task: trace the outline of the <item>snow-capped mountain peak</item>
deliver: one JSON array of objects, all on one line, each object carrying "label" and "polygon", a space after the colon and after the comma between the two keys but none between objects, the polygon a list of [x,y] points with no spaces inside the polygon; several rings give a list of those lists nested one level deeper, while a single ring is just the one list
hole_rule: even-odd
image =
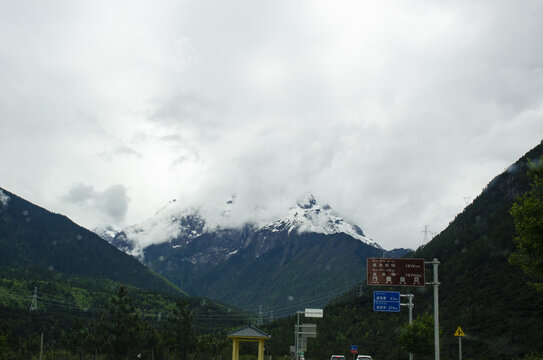
[{"label": "snow-capped mountain peak", "polygon": [[383,248],[374,241],[366,237],[361,229],[356,225],[350,223],[341,217],[327,204],[322,206],[319,205],[312,194],[307,194],[297,201],[297,205],[289,209],[286,215],[282,218],[276,220],[269,224],[262,227],[262,229],[274,232],[286,231],[290,232],[295,231],[298,233],[305,233],[309,232],[327,234],[344,233],[369,245],[381,249]]},{"label": "snow-capped mountain peak", "polygon": [[298,207],[299,207],[303,209],[310,209],[314,206],[317,206],[317,203],[314,197],[311,193],[308,193],[298,199],[297,202]]},{"label": "snow-capped mountain peak", "polygon": [[[203,216],[199,209],[184,207],[173,199],[150,218],[140,224],[127,227],[121,232],[102,232],[102,237],[127,253],[140,259],[144,258],[144,251],[148,246],[166,243],[174,249],[187,247],[205,233],[216,234],[243,231],[243,226],[238,228],[228,224],[231,211],[235,205],[235,196],[231,197],[226,203],[219,216],[215,218],[215,222],[208,223],[207,217]],[[294,233],[315,233],[328,235],[344,233],[368,245],[379,249],[383,248],[374,241],[366,237],[360,228],[341,217],[328,205],[319,205],[313,195],[309,193],[297,200],[294,206],[287,210],[283,216],[259,225],[255,223],[247,223],[252,232],[265,231]],[[235,250],[242,244],[238,243],[236,248],[228,249],[229,253]],[[263,249],[272,246],[263,244]]]}]

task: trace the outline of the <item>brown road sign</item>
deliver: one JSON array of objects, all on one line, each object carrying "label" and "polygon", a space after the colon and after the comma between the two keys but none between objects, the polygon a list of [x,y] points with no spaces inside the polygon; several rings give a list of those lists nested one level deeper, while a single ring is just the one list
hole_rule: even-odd
[{"label": "brown road sign", "polygon": [[424,259],[387,258],[367,258],[367,285],[386,286],[425,286],[425,266]]}]

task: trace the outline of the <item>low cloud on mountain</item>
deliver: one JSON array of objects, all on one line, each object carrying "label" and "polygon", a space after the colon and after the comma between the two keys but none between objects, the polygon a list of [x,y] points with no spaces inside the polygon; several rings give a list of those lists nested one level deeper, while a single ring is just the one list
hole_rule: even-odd
[{"label": "low cloud on mountain", "polygon": [[10,199],[8,195],[6,194],[1,190],[0,191],[0,206],[5,207],[8,205],[9,199]]}]

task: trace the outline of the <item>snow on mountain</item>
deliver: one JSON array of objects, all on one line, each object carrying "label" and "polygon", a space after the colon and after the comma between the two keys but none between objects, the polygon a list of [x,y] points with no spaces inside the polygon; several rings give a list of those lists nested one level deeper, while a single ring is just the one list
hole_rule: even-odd
[{"label": "snow on mountain", "polygon": [[9,196],[6,194],[0,189],[0,205],[2,205],[2,207],[6,207],[8,205],[8,201],[10,200]]},{"label": "snow on mountain", "polygon": [[[139,224],[128,227],[116,235],[112,241],[107,240],[129,254],[141,259],[143,258],[144,249],[151,245],[155,245],[169,242],[173,248],[184,247],[204,233],[214,233],[222,231],[235,230],[232,226],[228,226],[228,218],[231,214],[231,208],[237,205],[233,196],[225,205],[220,214],[222,221],[216,224],[207,224],[197,208],[183,208],[175,199],[171,201],[157,212],[150,218]],[[349,223],[333,211],[329,205],[318,205],[313,195],[308,194],[298,200],[296,205],[292,207],[280,218],[266,222],[262,225],[252,224],[253,231],[287,232],[332,234],[344,233],[375,248],[382,249],[376,242],[366,237],[361,229],[356,225]]]},{"label": "snow on mountain", "polygon": [[371,246],[381,249],[383,248],[374,241],[366,237],[361,229],[356,225],[351,224],[335,213],[329,205],[319,206],[311,193],[298,200],[297,205],[289,209],[286,215],[282,218],[276,220],[269,224],[262,227],[263,230],[268,230],[274,232],[287,231],[290,233],[295,230],[298,233],[306,233],[311,232],[316,233],[329,234],[344,233]]},{"label": "snow on mountain", "polygon": [[119,232],[112,227],[108,226],[104,228],[96,228],[92,231],[103,239],[110,243],[112,242]]},{"label": "snow on mountain", "polygon": [[133,245],[127,253],[140,258],[143,254],[143,250],[150,245],[168,242],[180,237],[187,239],[193,239],[201,235],[204,231],[205,222],[199,214],[197,209],[191,208],[183,208],[174,199],[158,211],[150,218],[140,224],[131,226],[123,230],[122,234],[127,241]]}]

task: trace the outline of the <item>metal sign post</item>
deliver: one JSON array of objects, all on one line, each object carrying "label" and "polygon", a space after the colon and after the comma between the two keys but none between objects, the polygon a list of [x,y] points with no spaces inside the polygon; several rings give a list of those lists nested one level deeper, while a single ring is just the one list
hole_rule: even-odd
[{"label": "metal sign post", "polygon": [[458,337],[459,345],[459,360],[462,360],[462,351],[461,340],[465,335],[465,334],[461,328],[460,326],[459,326],[456,331],[454,335],[456,337]]},{"label": "metal sign post", "polygon": [[435,257],[431,262],[425,262],[425,264],[433,264],[433,282],[427,284],[433,285],[434,299],[434,338],[435,356],[435,360],[439,360],[440,358],[439,330],[439,313],[438,288],[440,284],[438,280],[438,267],[440,263]]},{"label": "metal sign post", "polygon": [[[412,324],[413,317],[412,314],[412,310],[414,306],[413,301],[414,294],[402,294],[399,296],[403,297],[407,297],[408,299],[408,303],[406,304],[403,303],[399,305],[410,307],[409,308],[409,324]],[[409,355],[409,360],[413,360],[413,353],[410,352]]]},{"label": "metal sign post", "polygon": [[[434,299],[434,336],[435,360],[440,360],[439,330],[439,312],[438,289],[440,284],[438,280],[438,267],[440,263],[436,258],[428,262],[423,259],[395,258],[367,258],[367,285],[382,286],[410,286],[423,287],[426,285],[433,285]],[[425,264],[433,264],[433,282],[425,283]]]},{"label": "metal sign post", "polygon": [[295,326],[295,359],[299,360],[301,351],[307,351],[307,338],[312,336],[312,338],[316,337],[316,324],[304,324],[300,325],[300,314],[304,314],[305,317],[322,318],[323,316],[323,309],[306,309],[303,311],[296,311],[297,317],[297,322]]},{"label": "metal sign post", "polygon": [[298,360],[299,358],[299,336],[300,314],[305,313],[301,311],[298,311],[296,312],[297,316],[297,323],[295,326],[295,359]]}]

